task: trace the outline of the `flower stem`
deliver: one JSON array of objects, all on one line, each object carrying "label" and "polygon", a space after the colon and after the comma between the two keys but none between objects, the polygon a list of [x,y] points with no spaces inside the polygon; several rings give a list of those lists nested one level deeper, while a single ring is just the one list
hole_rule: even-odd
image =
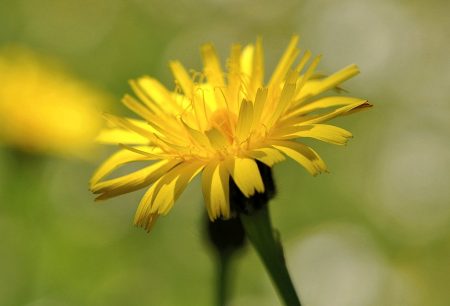
[{"label": "flower stem", "polygon": [[264,205],[259,209],[254,211],[250,214],[241,213],[239,215],[248,238],[256,250],[263,262],[281,298],[284,302],[286,306],[301,306],[299,298],[294,287],[288,271],[284,257],[282,246],[272,227],[268,210],[268,205]]},{"label": "flower stem", "polygon": [[218,256],[218,261],[217,265],[218,269],[217,274],[218,278],[217,279],[217,306],[226,306],[228,301],[229,293],[229,272],[231,260],[231,254],[227,254],[222,254]]},{"label": "flower stem", "polygon": [[245,247],[246,242],[245,237],[245,233],[239,218],[232,218],[228,220],[218,219],[213,222],[206,217],[206,231],[208,241],[214,253],[217,265],[217,285],[216,297],[218,306],[226,306],[230,295],[230,279],[231,275],[230,271],[233,258],[238,254],[241,249]]}]

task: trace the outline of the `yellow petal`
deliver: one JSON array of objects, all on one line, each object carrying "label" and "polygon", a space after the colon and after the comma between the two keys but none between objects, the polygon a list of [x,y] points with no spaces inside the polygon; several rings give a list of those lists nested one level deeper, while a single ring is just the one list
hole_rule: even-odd
[{"label": "yellow petal", "polygon": [[225,162],[226,166],[234,181],[241,191],[246,197],[252,196],[256,191],[260,193],[264,192],[264,185],[258,167],[256,163],[253,159],[236,157]]},{"label": "yellow petal", "polygon": [[158,186],[158,183],[162,180],[163,176],[162,176],[152,184],[145,193],[141,200],[135,213],[134,220],[134,224],[148,229],[147,225],[153,217],[151,216],[158,216],[158,214],[154,212],[153,214],[151,211],[151,205],[154,198],[155,191]]},{"label": "yellow petal", "polygon": [[227,139],[218,129],[214,128],[211,129],[205,132],[206,137],[207,136],[210,143],[214,149],[221,149],[225,147],[228,143]]},{"label": "yellow petal", "polygon": [[238,120],[236,128],[236,135],[239,140],[243,140],[248,138],[253,124],[253,106],[252,102],[245,100],[241,103]]},{"label": "yellow petal", "polygon": [[159,216],[158,214],[148,214],[144,219],[144,217],[139,220],[139,223],[136,223],[135,221],[135,225],[142,227],[149,233],[153,227],[157,220]]},{"label": "yellow petal", "polygon": [[269,86],[278,86],[281,82],[295,60],[299,52],[297,45],[299,40],[299,36],[293,36],[289,44],[277,66],[269,82]]},{"label": "yellow petal", "polygon": [[166,150],[171,148],[165,142],[152,131],[150,129],[152,128],[146,122],[140,123],[143,121],[124,118],[119,117],[109,114],[103,114],[108,121],[117,126],[140,134],[150,139],[153,144],[157,145]]},{"label": "yellow petal", "polygon": [[267,108],[266,107],[263,119],[268,117],[268,120],[264,120],[267,126],[270,127],[275,123],[286,110],[289,106],[293,100],[295,92],[296,86],[296,81],[298,73],[292,71],[288,75],[286,82],[283,87],[278,103],[275,104],[275,109]]},{"label": "yellow petal", "polygon": [[172,117],[161,115],[157,115],[141,103],[140,103],[135,99],[130,96],[126,95],[122,100],[123,104],[131,110],[146,120],[145,125],[152,133],[157,133],[161,136],[170,136],[170,138],[175,139],[179,142],[182,142],[182,138],[180,138],[179,133],[180,131],[179,126],[174,119],[174,117]]},{"label": "yellow petal", "polygon": [[140,134],[148,138],[153,141],[155,138],[153,133],[148,125],[148,123],[146,126],[142,126],[126,118],[117,117],[117,116],[105,113],[104,116],[109,122],[118,127],[132,131]]},{"label": "yellow petal", "polygon": [[131,192],[148,186],[160,178],[164,174],[175,166],[181,162],[178,160],[163,160],[139,170],[126,175],[100,182],[91,187],[92,192],[99,195],[95,200],[104,200],[116,196]]},{"label": "yellow petal", "polygon": [[148,122],[152,122],[153,118],[155,117],[149,108],[148,108],[141,103],[140,103],[135,99],[129,95],[125,95],[122,100],[122,103],[129,109],[137,114]]},{"label": "yellow petal", "polygon": [[157,80],[147,76],[145,76],[138,79],[137,83],[150,98],[157,103],[160,109],[167,113],[177,113],[182,112],[182,108],[173,98],[171,94],[164,85],[163,85]]},{"label": "yellow petal", "polygon": [[141,200],[141,201],[135,215],[135,224],[141,226],[145,226],[145,222],[148,220],[149,216],[156,215],[166,215],[173,206],[174,203],[184,190],[188,184],[199,172],[204,167],[200,163],[181,163],[164,175],[149,188]]},{"label": "yellow petal", "polygon": [[[217,203],[214,203],[211,200],[212,179],[215,171],[218,166],[218,162],[211,162],[207,165],[206,165],[202,173],[202,188],[205,204],[210,220],[215,220],[219,214],[218,213],[219,210],[212,206]],[[223,193],[222,194],[224,197]]]},{"label": "yellow petal", "polygon": [[268,88],[259,88],[256,94],[256,96],[254,106],[253,126],[254,128],[260,124],[260,120],[265,106],[268,92]]},{"label": "yellow petal", "polygon": [[149,108],[155,113],[159,115],[163,115],[165,113],[158,104],[153,101],[148,93],[137,80],[130,80],[129,83],[133,91],[140,100],[141,101]]},{"label": "yellow petal", "polygon": [[106,129],[102,130],[96,138],[96,141],[105,144],[112,144],[116,145],[120,143],[135,145],[143,145],[151,143],[149,139],[135,132],[119,128],[115,128],[113,129]]},{"label": "yellow petal", "polygon": [[293,109],[288,115],[289,117],[293,116],[302,115],[309,113],[316,110],[332,107],[339,106],[344,106],[353,104],[355,103],[364,102],[367,100],[352,97],[342,96],[329,96],[316,100],[304,105],[301,105]]},{"label": "yellow petal", "polygon": [[[198,85],[196,86],[195,91],[195,99],[199,99],[197,100],[200,101],[200,109],[204,110],[206,114],[206,117],[212,112],[221,107],[225,107],[226,108],[224,105],[220,105],[216,98],[216,94],[217,92],[212,85],[208,83],[203,83],[205,84]],[[222,98],[221,101],[223,100]]]},{"label": "yellow petal", "polygon": [[310,119],[309,119],[302,121],[302,124],[308,124],[319,123],[327,121],[339,116],[340,116],[359,108],[364,108],[372,106],[365,100],[361,100],[360,102],[357,102],[337,109],[327,114],[322,115],[314,116]]},{"label": "yellow petal", "polygon": [[305,73],[300,80],[299,84],[297,84],[298,93],[299,91],[300,93],[304,85],[313,75],[321,59],[321,56],[317,56],[310,65]]},{"label": "yellow petal", "polygon": [[[98,183],[101,179],[119,167],[127,163],[138,161],[150,160],[153,159],[149,157],[126,149],[117,152],[104,161],[100,167],[96,170],[92,177],[90,181],[90,185],[93,186]],[[146,145],[145,147],[137,147],[137,149],[149,149]]]},{"label": "yellow petal", "polygon": [[317,80],[312,80],[304,85],[298,96],[295,98],[300,99],[304,99],[308,97],[314,96],[326,91],[327,90],[335,87],[342,83],[348,79],[358,74],[360,69],[355,65],[351,65],[323,79]]},{"label": "yellow petal", "polygon": [[212,44],[204,44],[201,49],[204,67],[204,72],[207,78],[209,83],[210,83],[215,87],[224,87],[224,82],[223,73],[221,67],[220,61],[214,48]]},{"label": "yellow petal", "polygon": [[262,41],[259,37],[256,42],[255,48],[252,65],[252,69],[249,86],[247,96],[248,99],[252,101],[255,99],[255,95],[258,89],[263,86],[264,78],[264,57],[262,45]]},{"label": "yellow petal", "polygon": [[296,66],[295,70],[300,73],[303,69],[310,58],[312,54],[311,55],[311,51],[307,50],[301,58],[298,65]]},{"label": "yellow petal", "polygon": [[230,111],[237,114],[238,110],[239,92],[240,90],[242,77],[241,72],[241,66],[240,62],[241,54],[241,45],[232,45],[231,52],[229,62],[229,70],[227,78],[228,78],[228,84],[227,103]]},{"label": "yellow petal", "polygon": [[[240,74],[241,72],[241,61],[240,63],[241,55],[241,45],[237,44],[233,44],[231,48],[231,50],[229,62],[229,74],[236,75]],[[229,84],[231,80],[229,78],[228,82]]]},{"label": "yellow petal", "polygon": [[199,145],[203,147],[209,147],[210,144],[207,136],[203,133],[197,130],[190,127],[181,119],[180,121],[186,132],[188,136],[191,140],[194,145]]},{"label": "yellow petal", "polygon": [[281,151],[304,167],[308,172],[314,176],[326,170],[326,165],[320,157],[314,150],[307,146],[303,144],[291,141],[273,141],[273,147]]},{"label": "yellow petal", "polygon": [[244,75],[244,79],[247,85],[249,82],[250,78],[252,74],[253,64],[254,47],[251,43],[244,48],[244,49],[241,56],[240,62],[241,70]]},{"label": "yellow petal", "polygon": [[221,216],[229,218],[230,214],[229,193],[229,174],[224,163],[220,163],[216,161],[213,161],[204,168],[202,178],[202,185],[203,193],[208,214],[210,219],[214,220]]},{"label": "yellow petal", "polygon": [[170,67],[175,78],[178,82],[185,95],[189,97],[192,97],[192,93],[193,89],[194,86],[191,78],[187,72],[182,64],[178,61],[171,61],[170,63]]},{"label": "yellow petal", "polygon": [[208,125],[208,113],[207,104],[204,92],[202,88],[198,87],[196,87],[192,100],[192,106],[194,113],[196,121],[198,125],[199,130],[205,130]]},{"label": "yellow petal", "polygon": [[167,157],[165,152],[163,151],[158,147],[151,147],[147,146],[135,147],[123,144],[119,144],[120,147],[124,149],[135,153],[144,156],[149,160],[163,159]]},{"label": "yellow petal", "polygon": [[252,151],[248,153],[248,156],[252,158],[260,161],[270,167],[272,167],[274,164],[284,160],[285,159],[284,155],[280,153],[277,149],[271,148],[261,148]]},{"label": "yellow petal", "polygon": [[346,130],[336,126],[321,124],[313,124],[309,125],[301,125],[292,127],[291,131],[279,137],[284,139],[288,139],[302,137],[309,137],[317,139],[326,142],[338,145],[343,145],[347,143],[348,139],[352,137],[352,134]]},{"label": "yellow petal", "polygon": [[182,164],[172,170],[162,178],[159,182],[155,183],[157,185],[156,190],[156,196],[155,196],[152,204],[151,213],[157,213],[160,215],[166,215],[170,210],[175,202],[184,190],[190,181],[200,172],[203,167],[201,163],[190,163]]}]

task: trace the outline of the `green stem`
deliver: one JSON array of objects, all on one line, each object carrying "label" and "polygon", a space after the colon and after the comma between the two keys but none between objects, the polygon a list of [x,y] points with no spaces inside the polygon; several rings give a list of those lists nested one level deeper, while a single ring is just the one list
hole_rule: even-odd
[{"label": "green stem", "polygon": [[282,246],[279,240],[275,237],[275,233],[272,227],[268,211],[268,205],[264,205],[259,209],[254,211],[250,214],[241,213],[240,216],[242,223],[248,238],[256,250],[263,262],[281,298],[284,302],[286,306],[301,306],[299,298],[294,287],[288,271],[284,257]]},{"label": "green stem", "polygon": [[227,253],[221,253],[218,257],[218,265],[217,263],[218,270],[217,277],[218,275],[217,284],[217,306],[226,306],[227,304],[229,293],[229,272],[231,260],[231,254]]},{"label": "green stem", "polygon": [[208,241],[213,249],[216,261],[216,272],[217,276],[216,291],[216,301],[218,306],[224,306],[227,304],[230,294],[230,271],[231,265],[235,255],[245,246],[245,233],[239,218],[232,218],[227,220],[219,219],[212,222],[206,216],[206,230]]}]

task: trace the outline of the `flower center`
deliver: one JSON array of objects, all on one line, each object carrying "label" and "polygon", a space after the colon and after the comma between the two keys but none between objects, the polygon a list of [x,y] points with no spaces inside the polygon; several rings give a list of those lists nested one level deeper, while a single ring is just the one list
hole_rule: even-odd
[{"label": "flower center", "polygon": [[211,126],[215,128],[221,132],[226,137],[230,144],[233,143],[234,135],[236,127],[237,121],[237,116],[233,113],[225,109],[218,109],[212,113],[210,120]]}]

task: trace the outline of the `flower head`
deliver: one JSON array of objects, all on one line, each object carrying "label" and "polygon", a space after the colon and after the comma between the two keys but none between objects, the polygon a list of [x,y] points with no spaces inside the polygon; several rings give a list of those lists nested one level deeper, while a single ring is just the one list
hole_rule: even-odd
[{"label": "flower head", "polygon": [[95,137],[100,131],[102,124],[98,109],[108,98],[102,93],[93,89],[86,84],[70,76],[53,61],[39,56],[27,49],[16,46],[11,46],[0,51],[0,143],[16,147],[22,150],[35,153],[55,154],[67,156],[86,157],[92,148],[92,144]]},{"label": "flower head", "polygon": [[[104,162],[91,179],[91,190],[98,195],[97,199],[105,199],[150,186],[140,202],[134,223],[149,230],[158,216],[167,214],[176,200],[191,180],[201,172],[202,187],[207,211],[211,220],[230,217],[229,190],[229,179],[233,180],[245,196],[264,192],[264,185],[256,161],[272,166],[287,156],[295,160],[313,175],[326,171],[325,163],[313,149],[297,140],[312,138],[342,146],[351,137],[351,133],[341,128],[323,123],[337,117],[371,105],[366,100],[344,96],[317,96],[339,85],[360,72],[354,64],[327,77],[314,73],[321,57],[312,58],[308,50],[299,57],[298,38],[293,37],[267,84],[264,81],[264,60],[261,40],[244,48],[238,45],[232,46],[225,73],[212,44],[206,44],[201,48],[204,70],[191,77],[179,61],[169,63],[177,85],[176,91],[170,91],[152,77],[143,77],[130,82],[138,99],[126,95],[122,102],[143,119],[122,118],[106,115],[113,128],[103,131],[99,137],[100,142],[120,144],[121,149]],[[123,176],[104,180],[105,176],[120,166],[134,161],[154,161],[141,169]]]}]

